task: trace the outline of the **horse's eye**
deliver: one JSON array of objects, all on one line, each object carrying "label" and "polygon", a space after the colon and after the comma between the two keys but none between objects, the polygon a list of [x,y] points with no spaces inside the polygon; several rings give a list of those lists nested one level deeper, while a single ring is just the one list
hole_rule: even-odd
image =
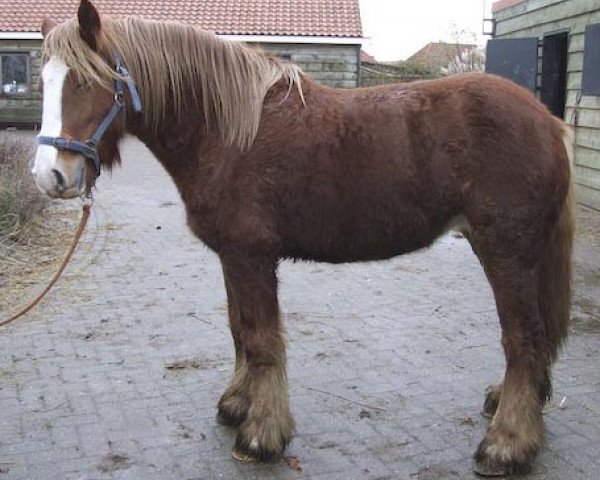
[{"label": "horse's eye", "polygon": [[89,90],[90,87],[89,83],[85,82],[81,82],[83,83],[78,83],[77,88],[78,91],[83,92]]}]

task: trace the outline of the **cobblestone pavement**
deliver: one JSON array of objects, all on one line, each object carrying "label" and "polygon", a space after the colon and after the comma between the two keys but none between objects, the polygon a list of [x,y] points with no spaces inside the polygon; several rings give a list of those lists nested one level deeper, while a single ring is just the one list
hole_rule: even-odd
[{"label": "cobblestone pavement", "polygon": [[[83,243],[64,278],[41,306],[22,321],[0,330],[0,479],[409,479],[472,479],[471,456],[484,432],[486,421],[480,416],[485,386],[499,379],[504,367],[493,297],[481,269],[465,240],[446,235],[433,248],[386,262],[337,266],[322,264],[284,263],[281,267],[281,300],[289,341],[290,395],[297,425],[295,437],[286,454],[298,458],[301,473],[284,462],[272,465],[243,465],[229,457],[235,432],[215,423],[216,403],[233,370],[233,349],[227,326],[225,294],[218,260],[186,230],[181,200],[165,172],[137,142],[127,141],[123,168],[100,178],[92,220]],[[573,333],[556,366],[554,398],[546,409],[547,443],[529,479],[600,479],[600,248],[592,241],[600,230],[597,211],[584,213],[584,226],[596,226],[578,241],[577,286]]]}]

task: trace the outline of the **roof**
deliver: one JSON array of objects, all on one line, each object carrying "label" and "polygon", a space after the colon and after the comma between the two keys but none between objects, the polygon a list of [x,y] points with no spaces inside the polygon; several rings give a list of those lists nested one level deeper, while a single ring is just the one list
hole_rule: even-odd
[{"label": "roof", "polygon": [[527,0],[496,0],[492,5],[492,12],[495,13],[525,2]]},{"label": "roof", "polygon": [[475,44],[445,43],[446,42],[431,42],[406,60],[405,63],[418,67],[430,70],[437,70],[440,68],[448,66],[459,54],[465,51],[469,51],[477,47]]},{"label": "roof", "polygon": [[360,50],[360,61],[363,62],[376,63],[376,58],[365,51],[364,50]]},{"label": "roof", "polygon": [[[175,20],[223,35],[315,36],[334,37],[362,37],[359,0],[303,0],[300,7],[298,0],[93,0],[101,13],[122,16],[132,15],[155,20]],[[61,22],[75,16],[80,0],[0,0],[0,32],[40,32],[42,19],[47,16]]]}]

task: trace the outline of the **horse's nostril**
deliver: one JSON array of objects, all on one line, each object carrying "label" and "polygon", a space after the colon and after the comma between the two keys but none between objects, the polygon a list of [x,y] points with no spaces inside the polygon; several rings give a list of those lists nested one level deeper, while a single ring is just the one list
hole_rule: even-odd
[{"label": "horse's nostril", "polygon": [[66,182],[64,177],[61,172],[55,169],[52,169],[52,172],[55,176],[57,185],[56,190],[60,193],[64,192],[66,189]]}]

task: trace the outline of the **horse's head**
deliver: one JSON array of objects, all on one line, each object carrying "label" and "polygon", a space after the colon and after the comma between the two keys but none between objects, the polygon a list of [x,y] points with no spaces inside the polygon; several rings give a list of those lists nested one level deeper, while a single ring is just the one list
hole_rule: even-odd
[{"label": "horse's head", "polygon": [[[117,142],[124,132],[124,120],[121,111],[123,92],[118,93],[118,86],[113,82],[90,81],[88,77],[72,69],[58,56],[50,54],[42,68],[41,85],[43,96],[42,123],[34,165],[32,172],[39,188],[51,197],[70,198],[89,192],[100,172],[100,165],[109,166],[118,156]],[[100,15],[88,0],[82,0],[78,12],[78,39],[80,44],[75,55],[87,55],[110,61],[103,50]],[[42,29],[46,43],[56,25],[45,19]],[[105,130],[98,135],[100,128]]]}]

